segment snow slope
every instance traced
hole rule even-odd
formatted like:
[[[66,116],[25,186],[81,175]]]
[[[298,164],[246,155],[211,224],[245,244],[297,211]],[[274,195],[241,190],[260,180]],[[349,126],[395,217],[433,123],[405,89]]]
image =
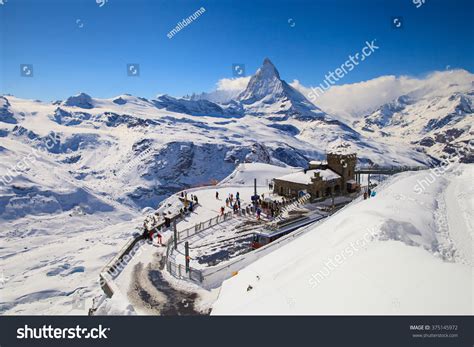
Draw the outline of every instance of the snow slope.
[[[378,190],[375,198],[354,202],[314,229],[274,252],[269,254],[252,264],[224,283],[218,299],[214,305],[212,314],[218,315],[227,314],[301,314],[305,315],[320,314],[414,314],[473,314],[473,273],[472,240],[474,235],[472,227],[473,214],[472,203],[473,189],[471,183],[474,173],[473,165],[461,165],[453,168],[443,176],[439,177],[420,194],[414,189],[420,180],[430,177],[430,171],[399,174],[388,181]]]

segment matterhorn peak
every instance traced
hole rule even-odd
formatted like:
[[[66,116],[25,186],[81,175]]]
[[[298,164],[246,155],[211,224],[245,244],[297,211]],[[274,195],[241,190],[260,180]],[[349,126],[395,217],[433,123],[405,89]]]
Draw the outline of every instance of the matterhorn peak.
[[[269,58],[265,58],[262,65],[251,78],[245,90],[238,96],[238,100],[245,106],[245,110],[249,114],[278,113],[280,114],[285,113],[294,117],[302,119],[311,119],[324,116],[324,113],[308,100],[298,91],[281,79],[278,71]]]
[[[258,75],[259,73],[263,76],[270,77],[275,77],[280,80],[280,76],[278,71],[274,65],[270,60],[269,58],[265,58],[262,66],[257,72]]]
[[[278,71],[273,64],[268,58],[264,58],[263,64],[251,78],[245,90],[238,97],[243,103],[252,103],[264,99],[276,99],[284,93],[284,87]]]

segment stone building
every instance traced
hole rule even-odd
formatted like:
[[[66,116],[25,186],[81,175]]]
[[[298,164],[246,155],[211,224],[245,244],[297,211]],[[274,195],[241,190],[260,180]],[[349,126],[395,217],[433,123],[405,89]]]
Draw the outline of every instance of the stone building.
[[[325,198],[334,195],[346,194],[357,190],[358,186],[354,180],[357,158],[356,154],[327,153],[327,161],[311,161],[307,169],[280,177],[274,179],[274,193],[288,197],[295,197],[305,193],[310,193],[313,199]]]

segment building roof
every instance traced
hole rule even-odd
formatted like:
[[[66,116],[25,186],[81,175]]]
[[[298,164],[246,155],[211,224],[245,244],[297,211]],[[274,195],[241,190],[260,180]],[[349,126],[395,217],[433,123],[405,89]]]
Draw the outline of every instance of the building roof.
[[[327,165],[327,161],[323,161],[313,160],[309,162],[309,165]]]
[[[277,179],[283,181],[302,184],[311,184],[311,178],[313,178],[315,173],[319,173],[323,181],[327,181],[340,178],[341,176],[336,173],[330,169],[323,169],[325,170],[317,169],[312,169],[314,170],[301,171],[289,174],[276,178]]]

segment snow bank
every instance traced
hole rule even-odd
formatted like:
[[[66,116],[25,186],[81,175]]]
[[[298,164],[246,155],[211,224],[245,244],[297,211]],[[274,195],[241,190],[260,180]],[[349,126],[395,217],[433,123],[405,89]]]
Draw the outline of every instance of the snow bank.
[[[467,176],[472,180],[474,165],[456,167],[443,177],[439,177],[420,194],[415,193],[414,188],[418,182],[429,176],[429,171],[404,173],[391,178],[379,189],[375,198],[355,202],[306,234],[243,269],[237,276],[225,281],[212,313],[216,315],[227,314],[352,314],[356,315],[375,314],[407,314],[412,315],[435,314],[473,314],[472,297],[472,249],[460,243],[469,239],[472,246],[472,208],[453,208],[453,193],[459,205],[472,206],[472,185],[468,183]],[[466,192],[458,191],[460,185]],[[446,225],[440,220],[448,220]]]

